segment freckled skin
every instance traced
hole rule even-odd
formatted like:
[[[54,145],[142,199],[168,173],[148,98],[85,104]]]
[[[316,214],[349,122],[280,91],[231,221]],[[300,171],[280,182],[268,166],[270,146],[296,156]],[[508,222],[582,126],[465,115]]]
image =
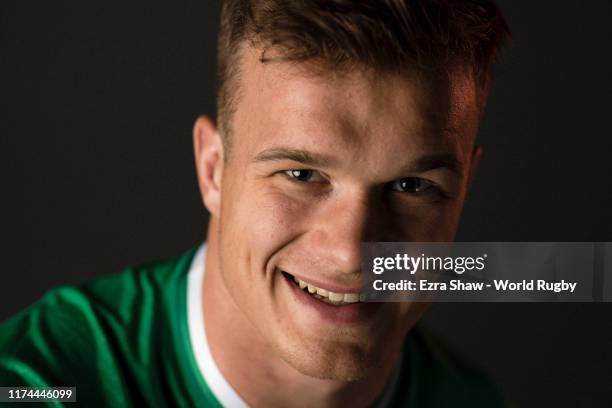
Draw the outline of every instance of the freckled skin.
[[[204,294],[206,327],[212,351],[222,372],[250,403],[257,405],[298,404],[294,393],[309,390],[312,399],[299,399],[312,403],[374,401],[384,386],[406,334],[428,306],[420,303],[389,303],[380,308],[376,317],[353,325],[334,326],[303,309],[293,297],[280,270],[339,286],[361,283],[360,250],[361,241],[452,241],[477,159],[474,143],[478,122],[474,84],[465,76],[458,74],[443,86],[409,75],[378,74],[360,69],[340,74],[308,74],[304,67],[285,62],[259,63],[259,51],[247,48],[242,55],[239,97],[232,120],[232,154],[224,161],[221,138],[211,122],[200,118],[194,129],[196,160],[204,202],[211,213]],[[315,167],[289,160],[256,161],[257,154],[272,148],[300,149],[329,159],[326,165]],[[442,167],[414,173],[406,170],[422,156],[442,152],[454,155],[462,167],[461,176]],[[420,177],[435,186],[422,195],[395,191],[389,185],[403,177]],[[291,169],[313,170],[312,182],[295,181],[284,172]],[[244,366],[262,375],[244,375]],[[275,395],[275,401],[265,399],[264,393]],[[274,387],[276,381],[283,381],[282,390]]]

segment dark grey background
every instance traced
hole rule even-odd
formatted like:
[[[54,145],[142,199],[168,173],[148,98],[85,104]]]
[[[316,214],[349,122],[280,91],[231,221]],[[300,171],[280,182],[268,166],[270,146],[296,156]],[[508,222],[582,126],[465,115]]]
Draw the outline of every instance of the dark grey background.
[[[113,272],[142,261],[179,254],[203,239],[207,219],[197,189],[191,150],[191,126],[198,113],[214,114],[214,45],[219,5],[217,1],[148,2],[0,1],[0,122],[2,274],[0,289],[0,320],[35,301],[43,292],[56,285]],[[611,55],[610,50],[612,3],[605,0],[583,2],[501,1],[514,34],[514,44],[499,67],[480,139],[486,154],[465,212],[458,239],[480,241],[612,241],[610,138]],[[612,304],[449,304],[435,306],[425,322],[488,371],[518,406],[539,407],[609,406],[612,401]]]

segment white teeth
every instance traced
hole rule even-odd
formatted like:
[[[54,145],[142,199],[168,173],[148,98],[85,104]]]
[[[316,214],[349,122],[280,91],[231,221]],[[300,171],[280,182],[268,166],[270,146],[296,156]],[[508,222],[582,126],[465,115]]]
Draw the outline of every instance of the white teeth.
[[[329,292],[329,296],[328,296],[331,301],[338,302],[343,301],[344,297],[344,295],[340,293]]]
[[[328,297],[330,292],[326,290],[321,288],[317,288],[316,291],[317,294],[324,297]]]
[[[366,295],[357,293],[338,293],[329,291],[325,289],[319,288],[313,285],[299,279],[293,276],[294,281],[298,284],[301,289],[306,289],[310,294],[314,294],[318,295],[320,299],[329,301],[335,304],[350,303],[354,303],[366,300]]]

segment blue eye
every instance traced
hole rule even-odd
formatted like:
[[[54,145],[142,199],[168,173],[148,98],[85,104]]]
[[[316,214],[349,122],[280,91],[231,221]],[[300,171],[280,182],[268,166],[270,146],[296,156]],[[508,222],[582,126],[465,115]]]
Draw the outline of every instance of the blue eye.
[[[289,176],[289,177],[299,181],[305,182],[311,180],[314,174],[314,170],[288,170],[284,172]]]
[[[413,193],[420,193],[425,191],[433,187],[433,184],[423,179],[414,177],[405,177],[392,182],[391,186],[392,190],[400,192]]]

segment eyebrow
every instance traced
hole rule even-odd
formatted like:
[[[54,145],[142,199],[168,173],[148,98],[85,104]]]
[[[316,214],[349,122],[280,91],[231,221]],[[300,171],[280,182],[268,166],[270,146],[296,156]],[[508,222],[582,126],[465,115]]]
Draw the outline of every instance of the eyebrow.
[[[408,167],[408,170],[412,172],[423,172],[439,168],[446,168],[452,172],[459,176],[463,176],[463,166],[462,162],[458,160],[454,154],[450,153],[444,153],[440,154],[432,154],[421,157],[413,164]]]
[[[272,149],[267,149],[261,152],[255,157],[254,161],[257,162],[274,161],[289,160],[301,163],[305,165],[321,167],[328,166],[332,163],[332,159],[323,155],[317,154],[303,150],[282,148],[270,148]]]
[[[328,166],[332,163],[332,159],[326,156],[299,149],[277,148],[271,148],[260,152],[253,161],[258,162],[277,161],[288,160],[297,162],[307,166],[323,167]],[[441,154],[432,154],[421,157],[414,163],[406,167],[407,172],[415,173],[424,172],[440,168],[446,168],[457,175],[462,177],[463,171],[463,166],[453,153],[443,153]]]

